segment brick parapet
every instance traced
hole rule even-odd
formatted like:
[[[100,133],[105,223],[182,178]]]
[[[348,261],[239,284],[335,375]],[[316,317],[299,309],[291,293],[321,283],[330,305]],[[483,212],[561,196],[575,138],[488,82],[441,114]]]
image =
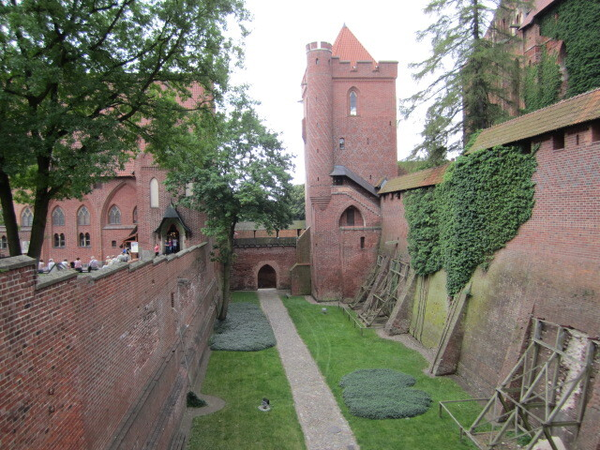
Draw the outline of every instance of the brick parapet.
[[[123,437],[116,448],[130,448],[147,443],[149,448],[164,448],[176,430],[181,415],[188,378],[195,376],[214,318],[217,284],[207,245],[202,245],[181,253],[174,258],[162,258],[155,263],[145,262],[79,276],[75,273],[37,276],[35,261],[25,256],[0,260],[0,360],[0,390],[3,394],[0,400],[0,447],[14,449],[59,448],[63,449],[108,448]],[[167,400],[177,402],[174,417],[159,419]],[[160,419],[162,424],[159,433],[150,437],[148,432]],[[161,369],[165,357],[173,359],[166,369]],[[159,380],[144,397],[144,391],[155,379]],[[183,383],[176,393],[172,386]]]

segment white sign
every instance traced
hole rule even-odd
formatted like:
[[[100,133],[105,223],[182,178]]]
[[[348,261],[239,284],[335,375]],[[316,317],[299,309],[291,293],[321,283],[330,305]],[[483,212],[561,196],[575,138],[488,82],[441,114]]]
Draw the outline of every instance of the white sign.
[[[131,242],[130,252],[133,253],[137,253],[139,252],[138,247],[138,242]]]

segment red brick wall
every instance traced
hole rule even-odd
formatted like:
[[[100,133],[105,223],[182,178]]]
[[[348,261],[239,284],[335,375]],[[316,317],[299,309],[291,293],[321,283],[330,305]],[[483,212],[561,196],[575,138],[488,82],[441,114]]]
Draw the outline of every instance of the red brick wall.
[[[264,265],[269,265],[276,271],[277,285],[277,289],[290,289],[291,285],[290,270],[296,261],[296,248],[291,246],[275,246],[271,247],[259,247],[235,248],[236,257],[232,273],[231,286],[232,290],[255,290],[259,287],[257,283],[258,277],[258,273]]]
[[[216,294],[215,276],[206,245],[171,257],[83,275],[61,273],[37,278],[34,261],[24,256],[0,260],[0,265],[8,270],[0,270],[0,390],[3,394],[0,400],[0,447],[15,449],[71,449],[140,448],[144,445],[154,448],[166,448],[177,427],[183,411],[181,406],[187,391],[187,366],[195,377],[209,335],[214,315],[213,299]],[[171,415],[160,414],[172,407]]]
[[[487,395],[506,377],[521,355],[531,317],[536,317],[578,330],[595,339],[600,337],[600,141],[592,142],[591,126],[569,128],[565,135],[565,149],[554,150],[551,135],[545,136],[536,155],[538,166],[533,178],[535,185],[535,204],[532,216],[520,229],[518,235],[496,254],[487,272],[479,270],[475,273],[464,325],[465,330],[457,373],[472,392]],[[406,248],[407,225],[401,200],[388,194],[382,201],[384,245],[398,240],[400,251]],[[600,445],[597,425],[600,421],[600,383],[593,381],[582,427],[574,447],[581,450],[596,450]],[[426,322],[425,327],[437,325]]]

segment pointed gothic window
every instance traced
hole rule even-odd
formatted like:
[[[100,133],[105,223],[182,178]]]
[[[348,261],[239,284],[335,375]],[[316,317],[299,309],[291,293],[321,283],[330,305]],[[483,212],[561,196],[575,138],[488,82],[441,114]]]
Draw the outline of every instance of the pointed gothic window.
[[[357,94],[355,91],[351,91],[349,95],[349,113],[352,117],[357,115]]]
[[[63,211],[60,207],[56,207],[52,213],[52,225],[55,226],[64,226],[65,224],[65,217]]]
[[[77,224],[80,226],[86,225],[90,225],[90,215],[89,211],[86,206],[82,206],[78,211],[77,216]]]
[[[33,215],[30,209],[29,208],[25,208],[21,215],[21,226],[24,227],[31,227],[32,225],[33,219]]]
[[[159,195],[158,182],[156,178],[153,178],[150,182],[150,207],[154,208],[158,208],[159,206]]]
[[[0,249],[6,249],[8,248],[7,241],[7,237],[4,235],[3,234],[0,238]]]
[[[133,224],[137,224],[138,222],[138,213],[137,206],[135,206],[132,215],[132,222]]]
[[[121,213],[119,209],[116,205],[114,205],[110,208],[108,218],[108,223],[112,225],[116,225],[121,224]]]

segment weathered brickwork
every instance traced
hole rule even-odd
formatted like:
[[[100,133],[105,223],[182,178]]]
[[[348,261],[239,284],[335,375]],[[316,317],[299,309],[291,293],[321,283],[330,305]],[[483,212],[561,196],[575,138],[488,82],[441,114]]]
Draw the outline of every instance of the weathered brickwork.
[[[474,275],[464,323],[464,336],[459,344],[458,376],[475,395],[490,395],[494,387],[501,383],[519,359],[527,342],[531,318],[535,317],[580,331],[592,339],[600,338],[600,148],[600,140],[594,130],[599,124],[592,122],[536,138],[533,142],[541,144],[536,155],[538,166],[533,178],[535,185],[535,204],[532,216],[520,229],[518,235],[496,254],[487,272],[480,269]],[[406,240],[408,228],[401,199],[396,192],[382,198],[382,246],[387,249],[396,245],[403,257],[408,258]],[[596,450],[600,444],[597,424],[600,420],[600,382],[592,381],[583,423],[578,437],[567,429],[562,435],[575,449]],[[429,279],[425,310],[430,312],[437,309],[444,312],[439,300],[447,295],[434,288]],[[424,328],[433,328],[422,335],[439,333],[444,323],[434,320],[435,314],[424,317]],[[564,148],[556,149],[553,136],[564,133]],[[435,348],[436,344],[423,338],[422,343]],[[414,298],[415,305],[419,300],[418,291]]]
[[[311,265],[312,295],[319,300],[348,298],[353,296],[375,261],[380,234],[381,216],[379,201],[374,189],[384,177],[390,178],[396,175],[396,125],[395,84],[398,63],[388,62],[364,61],[368,54],[361,46],[349,30],[344,26],[334,45],[323,42],[314,42],[307,45],[307,66],[302,85],[304,106],[303,137],[305,142],[306,186],[307,191],[306,206],[307,227],[311,235]],[[353,172],[339,177],[331,176],[337,166]],[[345,214],[351,208],[357,219],[345,222]]]
[[[78,275],[74,272],[38,277],[34,261],[25,256],[0,260],[0,390],[3,394],[0,400],[0,447],[15,449],[62,449],[155,448],[167,448],[179,424],[190,378],[196,376],[215,315],[216,284],[213,265],[205,245],[168,257],[162,257],[143,263],[126,264],[90,274]]]
[[[232,290],[256,290],[258,286],[259,271],[267,265],[274,269],[276,276],[276,287],[279,289],[290,289],[291,285],[290,271],[296,260],[296,246],[279,246],[271,245],[257,247],[235,248],[236,257],[232,273],[231,286]]]

